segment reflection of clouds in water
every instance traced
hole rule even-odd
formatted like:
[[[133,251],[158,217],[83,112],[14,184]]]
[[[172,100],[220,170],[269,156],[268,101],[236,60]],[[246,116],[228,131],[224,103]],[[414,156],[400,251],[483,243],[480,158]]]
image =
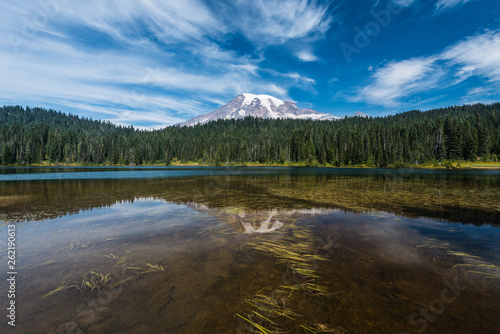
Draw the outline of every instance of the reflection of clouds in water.
[[[116,223],[118,219],[123,219],[130,222],[131,218],[138,219],[144,219],[151,216],[168,213],[168,212],[177,210],[182,207],[161,200],[145,199],[139,199],[139,198],[133,201],[120,201],[111,206],[106,207],[80,210],[77,214],[71,214],[71,215],[53,219],[47,219],[52,225],[60,222],[64,222],[66,228],[76,225],[106,223]],[[139,220],[133,220],[136,222]]]
[[[418,218],[414,219],[396,216],[392,214],[378,212],[366,215],[374,222],[365,226],[363,232],[369,234],[372,240],[374,246],[373,251],[383,257],[386,262],[401,264],[411,263],[415,265],[424,263],[429,260],[427,255],[420,251],[421,247],[427,243],[429,237],[435,237],[440,236],[445,239],[452,238],[453,243],[459,244],[461,242],[455,235],[457,230],[474,228],[478,230],[478,227],[456,225],[452,227],[447,223],[439,220],[424,218]],[[483,239],[483,248],[486,244],[486,239]]]
[[[367,224],[357,224],[352,226],[359,240],[370,245],[370,253],[382,258],[387,262],[397,264],[407,264],[409,263],[418,264],[423,261],[422,257],[416,252],[415,247],[418,242],[422,237],[417,230],[409,229],[408,226],[414,224],[415,220],[407,219],[403,220],[395,215],[377,212],[363,215],[369,219]]]
[[[68,244],[76,240],[83,242],[91,240],[93,243],[149,231],[156,231],[167,228],[189,224],[197,219],[197,213],[184,205],[173,204],[165,201],[145,198],[137,198],[132,201],[122,201],[108,207],[88,210],[82,210],[76,214],[65,216],[59,218],[43,220],[41,224],[31,222],[27,224],[17,224],[21,227],[23,247],[34,248],[45,245]]]

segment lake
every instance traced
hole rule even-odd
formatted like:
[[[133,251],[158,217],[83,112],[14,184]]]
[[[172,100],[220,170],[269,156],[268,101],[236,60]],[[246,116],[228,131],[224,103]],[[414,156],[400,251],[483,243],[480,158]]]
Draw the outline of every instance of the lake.
[[[0,332],[32,333],[499,333],[500,322],[500,170],[472,171],[250,167],[52,167],[48,168],[0,168],[0,240],[2,277],[15,276],[15,287],[4,279],[0,282],[0,304],[3,310]],[[9,269],[8,236],[14,230],[15,265]],[[7,323],[10,301],[15,301],[15,329]],[[13,288],[15,296],[7,296]]]

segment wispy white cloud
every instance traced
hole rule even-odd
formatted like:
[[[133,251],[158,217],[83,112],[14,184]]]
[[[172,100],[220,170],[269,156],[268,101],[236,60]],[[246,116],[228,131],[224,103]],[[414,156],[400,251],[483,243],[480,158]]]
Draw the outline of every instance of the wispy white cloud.
[[[455,7],[455,6],[467,3],[470,0],[438,0],[435,6],[437,12],[439,12]]]
[[[271,94],[275,94],[278,96],[288,96],[288,91],[279,86],[275,84],[269,84],[267,87],[267,92],[268,90]],[[288,97],[287,100],[290,100]]]
[[[75,107],[96,113],[100,110],[111,121],[122,124],[132,124],[144,115],[143,119],[157,122],[163,125],[178,117],[190,117],[213,110],[213,104],[196,102],[214,96],[234,96],[244,91],[266,92],[269,88],[283,96],[287,96],[287,88],[303,78],[299,77],[284,78],[277,75],[281,82],[270,86],[267,80],[260,78],[257,73],[258,67],[252,64],[232,64],[222,72],[191,71],[173,66],[160,66],[148,58],[111,53],[95,55],[79,51],[67,46],[47,41],[44,57],[30,53],[26,53],[15,57],[0,53],[0,67],[3,79],[0,79],[0,102],[9,104],[28,103],[34,105],[45,105],[48,100],[54,105]],[[152,112],[162,117],[149,117]],[[165,117],[166,113],[178,116],[174,117]],[[82,108],[86,103],[93,108]],[[116,114],[121,108],[123,115]],[[114,113],[106,113],[111,108]]]
[[[304,62],[314,62],[319,60],[320,59],[309,50],[301,50],[303,51],[299,51],[296,55],[298,59]]]
[[[21,0],[14,3],[6,3],[0,15],[0,34],[10,38],[0,39],[0,103],[67,107],[88,112],[95,118],[104,118],[120,124],[133,124],[140,120],[149,121],[157,126],[177,123],[181,117],[190,117],[213,110],[214,101],[225,101],[244,91],[274,94],[281,98],[289,98],[288,91],[291,86],[311,90],[315,82],[296,73],[282,73],[261,68],[262,57],[252,57],[222,48],[218,42],[232,27],[222,24],[215,12],[200,0],[158,2],[150,0],[130,1],[48,1],[55,6],[43,9],[37,2]],[[251,16],[246,17],[239,27],[258,46],[312,35],[324,32],[329,21],[324,7],[305,1],[292,1],[283,5],[284,11],[280,11],[277,1],[268,4],[261,1],[251,5],[258,11],[253,19],[262,20],[251,33]],[[239,3],[238,11],[243,18],[249,3]],[[269,38],[264,41],[256,40],[259,28],[261,33],[267,33]]]
[[[314,86],[316,85],[316,81],[313,79],[295,72],[290,72],[282,73],[274,70],[266,69],[261,71],[269,74],[278,81],[282,83],[281,86],[287,89],[291,87],[297,88],[314,93],[316,93]],[[289,99],[288,92],[287,90],[285,94],[280,94],[281,98]]]
[[[146,111],[126,110],[119,108],[95,106],[86,103],[67,101],[65,101],[65,107],[69,107],[78,110],[83,110],[87,111],[91,114],[103,114],[108,115],[108,119],[112,119],[112,122],[118,125],[128,126],[132,124],[144,123],[146,122],[152,125],[144,126],[136,125],[133,127],[140,129],[160,129],[172,124],[176,124],[181,122],[185,119],[177,116],[173,116],[171,112],[158,110],[152,111]]]
[[[137,0],[108,1],[90,0],[85,2],[77,1],[72,1],[70,6],[63,6],[61,15],[65,18],[75,20],[79,25],[91,28],[104,33],[118,40],[133,44],[148,41],[151,35],[165,43],[174,43],[188,39],[199,40],[208,35],[219,33],[224,27],[219,24],[216,18],[202,0],[167,1]]]
[[[415,0],[393,0],[393,2],[400,6],[404,7],[408,7],[412,5],[417,1]]]
[[[488,31],[480,35],[470,37],[446,50],[441,54],[441,58],[449,60],[450,64],[458,66],[457,75],[464,79],[470,76],[475,75],[485,77],[492,81],[500,82],[500,30],[495,31]]]
[[[487,31],[481,34],[473,36],[455,44],[435,55],[418,57],[400,61],[392,61],[379,68],[374,70],[369,84],[358,90],[354,96],[344,96],[348,101],[361,102],[388,107],[398,107],[406,103],[410,105],[414,102],[416,94],[445,88],[456,85],[472,76],[484,79],[489,82],[489,87],[500,87],[500,31]]]
[[[403,97],[409,96],[436,87],[443,74],[435,64],[435,58],[415,58],[397,62],[394,61],[377,70],[372,76],[372,83],[359,91],[351,100],[357,102],[364,101],[370,104],[380,105],[388,107],[394,107],[400,104],[399,100]]]
[[[64,0],[38,1],[20,0],[13,4],[2,5],[2,11],[0,15],[2,32],[9,36],[10,47],[25,46],[36,43],[38,38],[47,35],[71,38],[72,42],[89,43],[88,37],[77,35],[84,33],[102,34],[117,43],[134,47],[154,47],[156,40],[169,44],[190,40],[194,41],[223,32],[224,27],[219,24],[216,18],[203,2],[199,0],[171,1],[158,2],[147,0],[100,1],[96,0],[80,1]]]
[[[328,85],[331,86],[335,86],[338,81],[338,78],[333,78],[329,80],[328,81]]]
[[[328,4],[319,4],[315,1],[305,0],[291,0],[287,1],[275,0],[257,0],[253,1],[238,1],[235,5],[234,12],[230,16],[231,24],[238,28],[246,37],[261,47],[272,44],[281,44],[286,42],[291,39],[304,38],[316,38],[320,37],[330,28],[333,18],[328,12]]]
[[[177,122],[181,119],[208,112],[242,92],[269,94],[288,100],[304,94],[300,99],[323,100],[314,94],[324,91],[347,95],[331,91],[341,89],[348,74],[350,82],[366,80],[365,85],[344,99],[390,108],[414,105],[433,98],[434,91],[441,95],[449,93],[452,86],[457,86],[450,101],[458,101],[462,95],[470,99],[495,98],[500,84],[500,32],[486,31],[429,54],[385,61],[367,72],[357,72],[336,63],[334,51],[338,30],[350,29],[349,22],[338,22],[344,13],[364,8],[368,14],[373,7],[373,3],[361,5],[329,0],[278,0],[232,1],[187,0],[183,1],[125,0],[98,1],[45,0],[41,1],[18,0],[4,3],[0,15],[0,69],[0,103],[51,106],[58,106],[64,111],[66,106],[74,111],[81,110],[83,115],[106,119],[122,124],[150,123],[159,126]],[[466,4],[466,0],[433,0],[429,6],[436,6],[436,14]],[[430,4],[421,5],[415,0],[393,0],[401,7],[415,6],[414,14],[419,15]],[[383,59],[374,47],[374,54],[364,53],[362,57]],[[474,80],[486,87],[489,91],[474,91]],[[340,78],[338,82],[331,81],[325,88],[330,77]],[[48,8],[42,8],[46,3],[58,5]],[[383,37],[375,43],[385,43]],[[463,31],[472,31],[465,26]]]
[[[493,89],[488,86],[478,86],[480,87],[475,87],[471,89],[468,89],[466,94],[461,98],[461,103],[466,104],[474,104],[478,103],[489,104],[494,103],[499,101],[500,97],[500,89]]]

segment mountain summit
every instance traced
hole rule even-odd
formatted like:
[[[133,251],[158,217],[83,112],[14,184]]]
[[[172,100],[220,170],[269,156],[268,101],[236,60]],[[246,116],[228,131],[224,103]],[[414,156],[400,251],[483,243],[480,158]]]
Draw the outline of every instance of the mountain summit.
[[[268,95],[257,95],[245,93],[238,96],[225,105],[216,110],[206,114],[195,117],[187,121],[177,124],[181,126],[193,126],[198,124],[202,124],[219,119],[238,119],[250,116],[262,118],[271,118],[275,119],[279,118],[302,119],[329,120],[340,119],[327,113],[322,113],[309,109],[300,109],[292,102],[288,101],[284,101]]]

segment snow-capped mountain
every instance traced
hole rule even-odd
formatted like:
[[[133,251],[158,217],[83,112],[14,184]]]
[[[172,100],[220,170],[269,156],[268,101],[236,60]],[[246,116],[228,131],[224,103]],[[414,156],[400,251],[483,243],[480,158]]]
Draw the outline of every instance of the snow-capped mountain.
[[[340,117],[333,116],[329,114],[319,112],[309,109],[300,109],[292,102],[288,101],[284,101],[268,95],[257,95],[244,93],[238,96],[225,105],[214,111],[206,114],[195,117],[187,121],[177,124],[181,126],[192,126],[198,124],[202,124],[219,119],[237,119],[249,116],[264,118],[279,118],[329,120],[340,119]]]

